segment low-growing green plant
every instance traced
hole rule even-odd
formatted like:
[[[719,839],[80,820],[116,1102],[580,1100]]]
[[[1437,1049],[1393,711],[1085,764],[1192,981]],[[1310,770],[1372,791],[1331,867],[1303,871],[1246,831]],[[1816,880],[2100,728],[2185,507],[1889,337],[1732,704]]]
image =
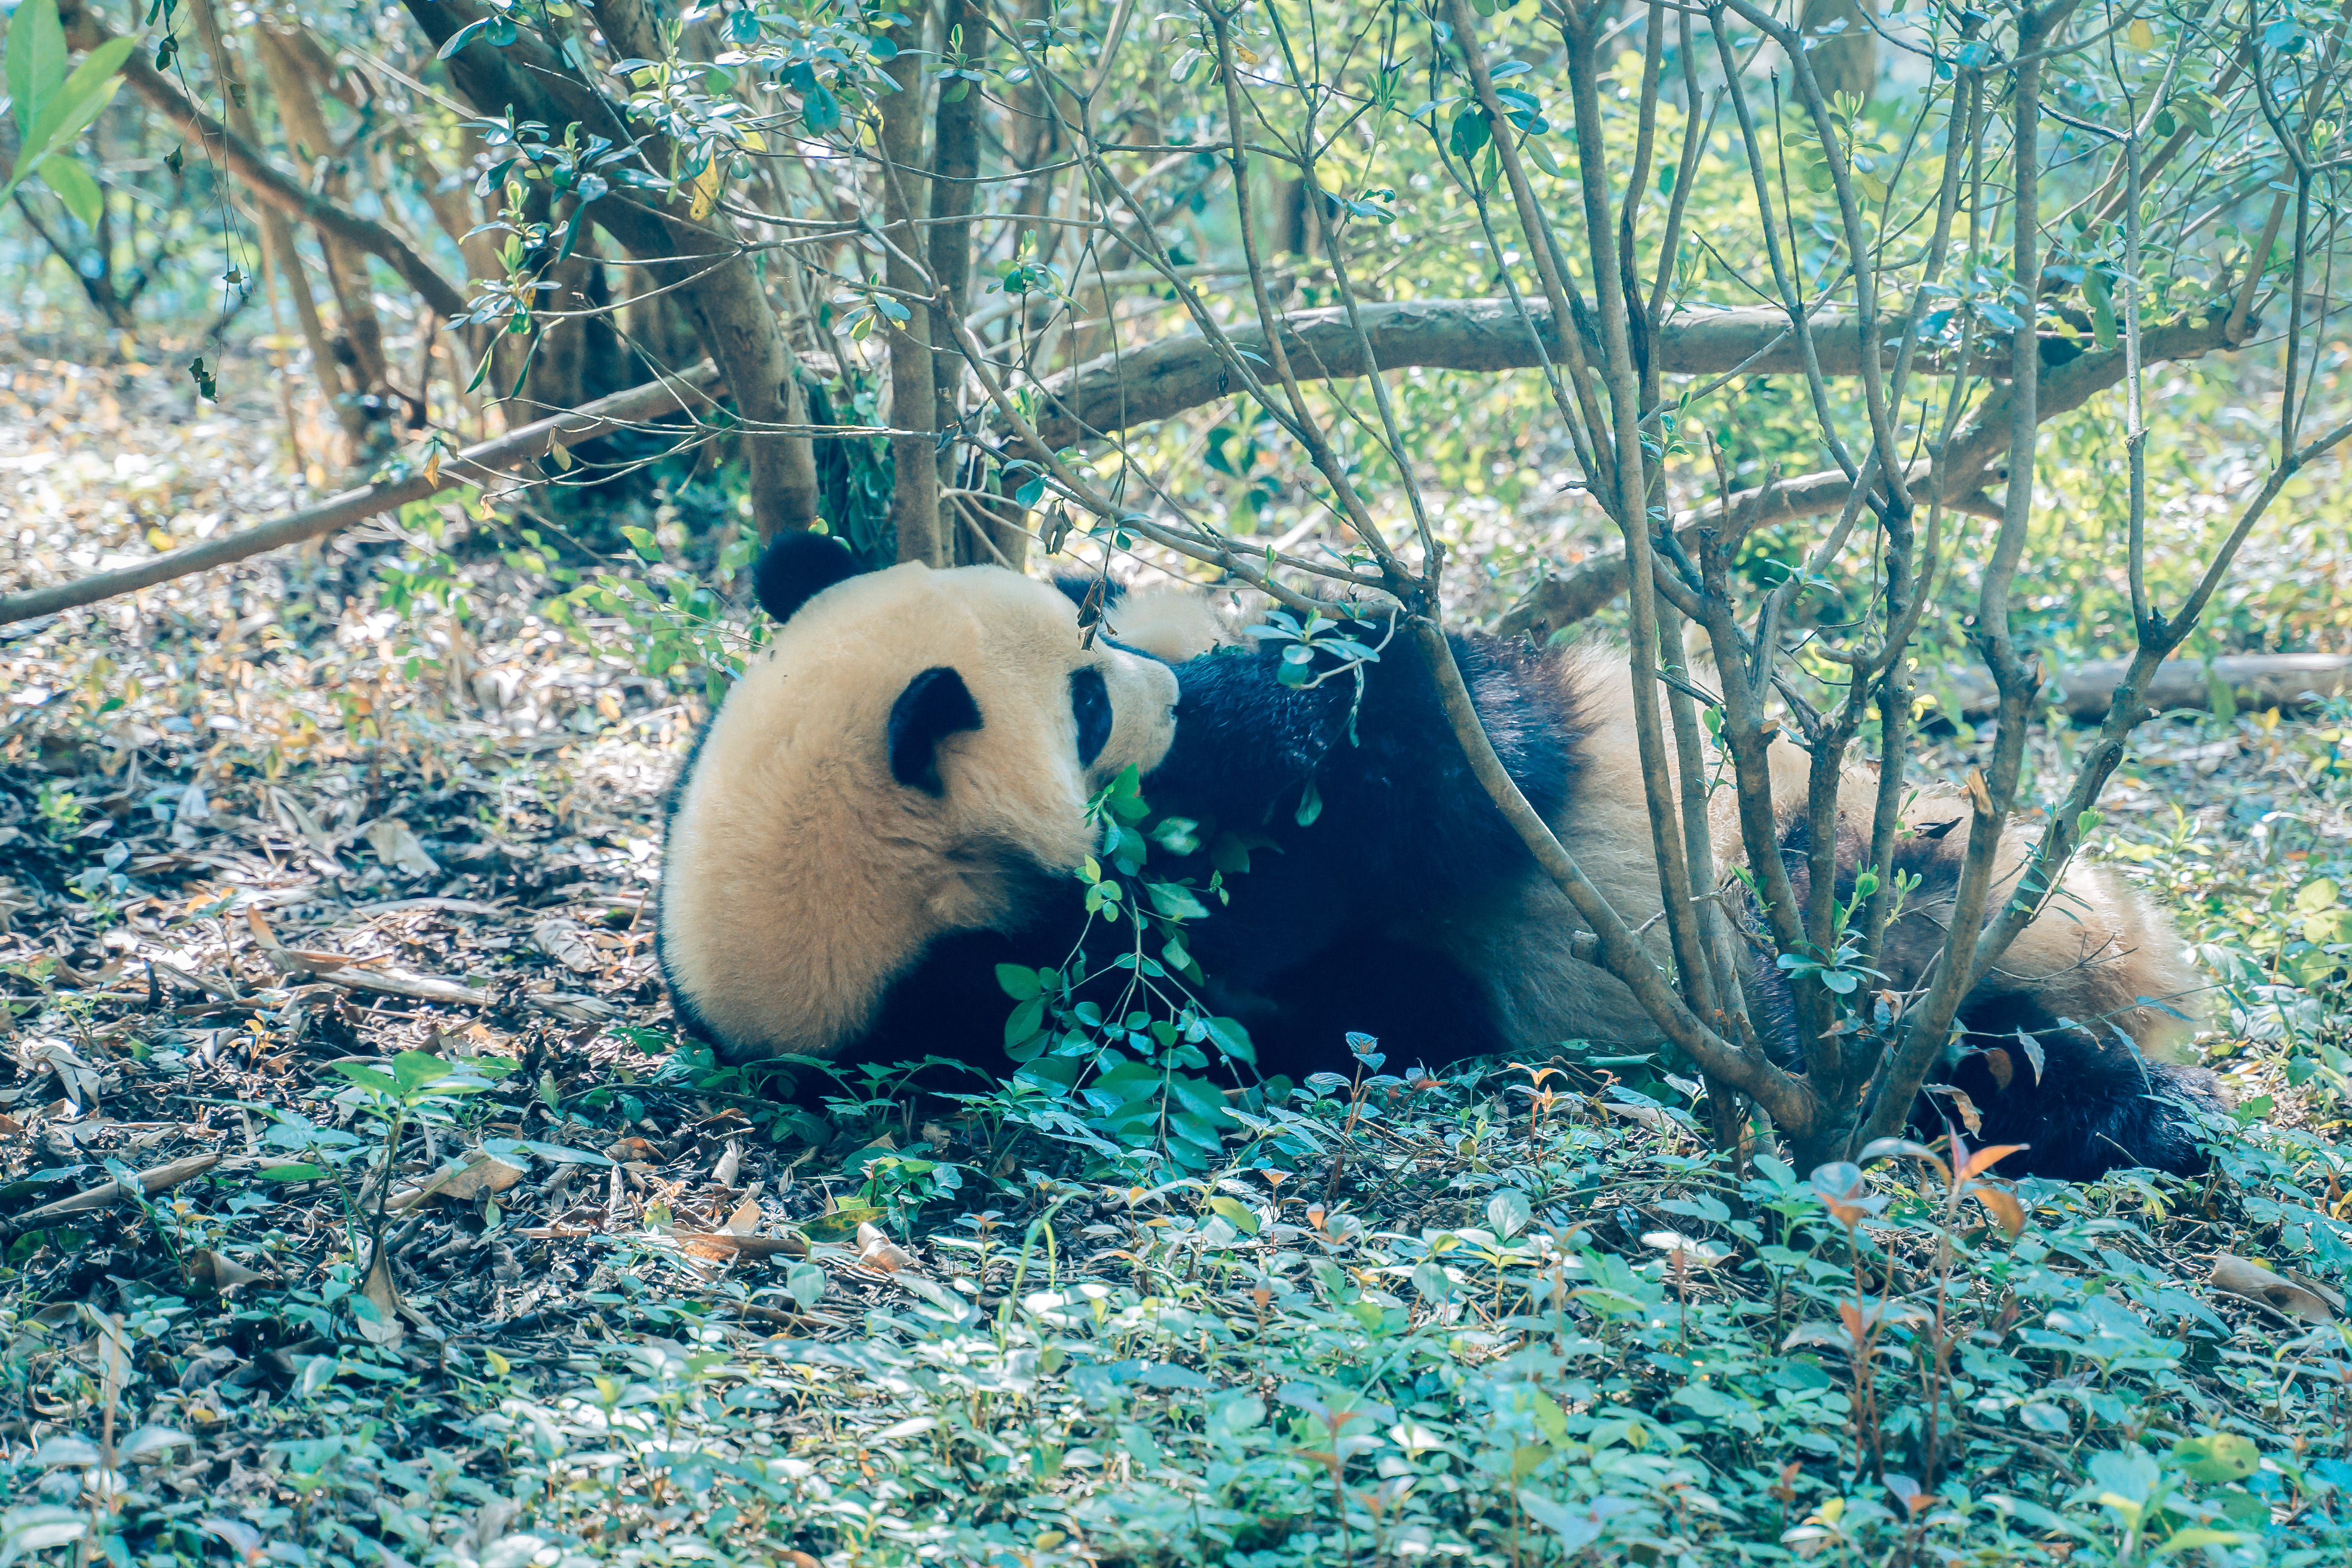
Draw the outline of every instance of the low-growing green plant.
[[[1245,869],[1247,847],[1236,837],[1209,845],[1206,885],[1154,875],[1146,869],[1154,849],[1182,858],[1203,852],[1202,823],[1155,814],[1142,795],[1137,770],[1130,766],[1089,799],[1087,819],[1100,831],[1099,850],[1080,868],[1087,924],[1075,947],[1055,967],[998,966],[998,983],[1015,1005],[1004,1026],[1008,1052],[1020,1066],[1013,1094],[990,1103],[985,1113],[1066,1141],[1087,1130],[1087,1145],[1114,1161],[1150,1156],[1181,1169],[1204,1170],[1219,1157],[1231,1121],[1220,1084],[1203,1071],[1219,1062],[1248,1069],[1256,1060],[1246,1029],[1236,1020],[1213,1013],[1198,997],[1204,978],[1184,939],[1187,923],[1213,917],[1210,901],[1223,901],[1224,877]]]

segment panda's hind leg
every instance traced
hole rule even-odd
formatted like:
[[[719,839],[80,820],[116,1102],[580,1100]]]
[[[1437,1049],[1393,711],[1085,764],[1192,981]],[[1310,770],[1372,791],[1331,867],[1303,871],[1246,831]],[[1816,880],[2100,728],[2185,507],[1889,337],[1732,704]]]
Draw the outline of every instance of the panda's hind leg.
[[[2150,1059],[2119,1037],[2102,1038],[2082,1025],[2062,1025],[2043,1003],[2029,994],[1972,995],[1961,1015],[1967,1053],[1952,1073],[1953,1086],[1967,1094],[1981,1115],[1979,1146],[2015,1143],[2027,1146],[2000,1163],[2000,1173],[2090,1182],[2115,1169],[2142,1166],[2185,1176],[2204,1173],[2209,1162],[2200,1144],[2200,1115],[2226,1109],[2214,1075],[2201,1068]],[[1941,1132],[1943,1118],[1930,1095],[1923,1095],[1916,1112],[1924,1131]],[[2043,1057],[2038,1071],[2020,1035],[2031,1037]]]

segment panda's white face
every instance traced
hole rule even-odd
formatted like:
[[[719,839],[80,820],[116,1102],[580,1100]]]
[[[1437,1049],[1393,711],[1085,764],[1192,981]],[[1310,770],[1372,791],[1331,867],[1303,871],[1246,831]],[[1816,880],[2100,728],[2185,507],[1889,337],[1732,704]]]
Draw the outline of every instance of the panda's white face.
[[[1050,586],[1001,568],[901,566],[835,584],[797,609],[733,688],[709,729],[671,816],[661,896],[662,952],[673,984],[740,1054],[790,1051],[823,1056],[864,1027],[889,981],[943,932],[1011,927],[1054,877],[1076,868],[1097,845],[1084,811],[1087,796],[1130,765],[1148,773],[1173,742],[1177,682],[1169,666],[1100,641],[1086,648],[1071,601]]]

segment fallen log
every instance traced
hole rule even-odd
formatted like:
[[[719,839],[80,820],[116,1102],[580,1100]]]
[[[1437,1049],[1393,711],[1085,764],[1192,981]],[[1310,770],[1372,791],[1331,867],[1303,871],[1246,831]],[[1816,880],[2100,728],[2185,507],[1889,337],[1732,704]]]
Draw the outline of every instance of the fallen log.
[[[717,376],[714,365],[707,362],[678,375],[613,395],[460,451],[444,461],[436,472],[417,471],[404,479],[343,492],[318,505],[247,529],[158,555],[149,560],[56,586],[0,598],[0,626],[55,614],[331,533],[472,479],[491,477],[563,448],[698,405],[700,390]]]
[[[2352,655],[2326,654],[2225,655],[2208,660],[2178,658],[2158,667],[2144,697],[2149,712],[2180,709],[2210,710],[2217,690],[2226,690],[2240,709],[2295,710],[2330,697],[2352,695]],[[2077,722],[2102,721],[2129,667],[2129,659],[2091,660],[2050,679],[2045,688],[2050,704]],[[1948,674],[1943,684],[1963,717],[1971,721],[1991,717],[1997,709],[1997,695],[1989,676],[1981,669],[1967,668]]]
[[[1843,471],[1829,470],[1773,480],[1677,516],[1675,529],[1686,550],[1696,555],[1702,531],[1716,530],[1725,549],[1734,548],[1749,530],[1771,522],[1839,512],[1852,490]],[[1502,619],[1496,630],[1505,637],[1532,636],[1540,640],[1597,612],[1625,589],[1625,559],[1622,544],[1532,586]],[[1944,505],[1949,510],[1998,519],[2000,507],[1979,488],[2000,480],[1997,470],[2008,447],[2011,388],[2000,384],[1975,407],[1947,449],[1942,480]],[[2036,400],[2037,421],[2046,422],[2122,382],[2127,367],[2126,352],[2122,347],[2079,355],[2045,370]],[[2192,360],[2239,343],[2219,309],[2151,329],[2142,342],[2145,363]],[[1923,459],[1906,476],[1916,506],[1934,499],[1924,489],[1933,467]]]
[[[112,1181],[0,1221],[0,1235],[14,1235],[72,1215],[109,1207],[131,1193],[133,1184]],[[136,1174],[135,1185],[140,1194],[149,1195],[172,1188],[220,1164],[224,1156],[217,1153],[205,1153],[177,1159]]]
[[[1280,318],[1286,350],[1301,379],[1351,379],[1369,373],[1362,348],[1367,338],[1379,370],[1420,367],[1485,373],[1532,368],[1562,356],[1548,303],[1530,302],[1526,318],[1508,299],[1454,299],[1372,303],[1360,307],[1363,338],[1342,307],[1297,311]],[[1182,332],[1132,349],[1107,353],[1043,383],[1045,404],[1036,423],[1042,439],[1057,448],[1182,412],[1242,390],[1219,350],[1197,332]],[[1658,335],[1661,367],[1666,374],[1790,374],[1802,371],[1801,355],[1784,310],[1749,308],[1687,312],[1667,319]],[[1852,317],[1826,311],[1810,322],[1822,371],[1832,375],[1858,374],[1863,362],[1862,336]],[[1269,380],[1267,333],[1254,322],[1227,331],[1234,349]],[[1886,363],[1894,357],[1883,344],[1900,331],[1902,318],[1889,316],[1873,335]],[[1600,344],[1588,331],[1585,353],[1591,361],[1601,358]]]

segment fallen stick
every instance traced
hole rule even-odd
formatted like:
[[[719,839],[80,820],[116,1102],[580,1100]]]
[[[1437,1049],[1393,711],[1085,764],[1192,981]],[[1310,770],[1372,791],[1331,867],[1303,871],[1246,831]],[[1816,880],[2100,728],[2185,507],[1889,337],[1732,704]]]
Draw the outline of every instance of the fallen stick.
[[[270,963],[287,975],[307,974],[315,981],[346,989],[372,991],[409,999],[452,1005],[488,1007],[497,1000],[490,992],[446,978],[384,968],[364,967],[341,954],[290,948],[280,942],[257,909],[247,908],[247,927]],[[520,1000],[528,1005],[572,1022],[596,1023],[621,1016],[621,1009],[593,995],[552,992],[522,994]]]
[[[446,459],[432,476],[420,470],[403,479],[349,490],[310,508],[227,535],[175,550],[136,564],[0,600],[0,625],[13,624],[93,603],[329,534],[415,500],[423,500],[477,474],[487,477],[648,419],[690,407],[717,372],[708,361],[678,375],[635,387],[526,426],[501,437],[464,449]]]
[[[2352,656],[2322,654],[2226,655],[2210,659],[2174,658],[2158,667],[2144,696],[2150,710],[2210,708],[2216,685],[2228,690],[2240,709],[2294,710],[2315,699],[2352,695]],[[2049,684],[2061,689],[2052,703],[2076,721],[2094,722],[2104,720],[2115,692],[2128,668],[2129,660],[2098,660],[2084,663],[2053,678]],[[1998,700],[1989,679],[1981,669],[1965,668],[1948,675],[1962,717],[1974,721],[1994,713]]]
[[[129,1193],[129,1184],[112,1181],[0,1221],[0,1235],[12,1235],[76,1213],[110,1206]],[[224,1159],[220,1153],[205,1153],[175,1160],[137,1173],[136,1185],[144,1195],[168,1189],[214,1168]]]
[[[345,989],[369,991],[412,1000],[451,1005],[488,1007],[497,1000],[490,992],[445,978],[389,970],[318,966],[315,957],[304,957],[282,951],[270,956],[291,975],[306,973],[314,981]],[[578,993],[523,993],[518,999],[526,1005],[572,1022],[602,1022],[620,1016],[620,1009],[594,996]]]

